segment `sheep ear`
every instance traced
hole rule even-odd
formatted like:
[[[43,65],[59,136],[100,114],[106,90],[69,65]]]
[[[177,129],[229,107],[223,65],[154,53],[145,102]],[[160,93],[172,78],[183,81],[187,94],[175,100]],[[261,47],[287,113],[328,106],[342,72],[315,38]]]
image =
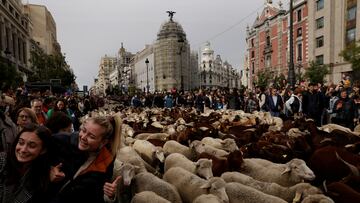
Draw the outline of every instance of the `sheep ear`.
[[[208,180],[206,183],[199,187],[202,189],[207,189],[211,188],[211,184]]]
[[[198,160],[196,163],[195,161],[195,166],[198,167],[200,166],[200,162]]]
[[[286,166],[285,170],[280,174],[283,175],[286,173],[290,172],[291,170],[292,169],[288,166]]]
[[[293,203],[300,202],[300,201],[302,194],[300,192],[296,192],[295,196],[293,200]]]

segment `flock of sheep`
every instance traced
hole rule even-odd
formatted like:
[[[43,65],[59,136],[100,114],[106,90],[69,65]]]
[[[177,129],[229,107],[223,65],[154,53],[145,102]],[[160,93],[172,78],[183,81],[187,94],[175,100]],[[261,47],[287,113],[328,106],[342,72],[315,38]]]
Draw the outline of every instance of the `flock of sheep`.
[[[186,123],[184,119],[171,116],[167,109],[145,109],[141,111],[134,109],[124,109],[123,111],[113,114],[117,128],[115,132],[119,136],[114,167],[114,178],[120,175],[122,179],[117,196],[117,202],[131,201],[133,203],[143,203],[147,202],[158,203],[179,203],[183,202],[206,203],[231,203],[252,202],[256,203],[269,202],[299,202],[308,203],[313,202],[330,203],[334,201],[323,194],[322,190],[306,182],[314,180],[316,176],[303,160],[295,158],[284,164],[276,163],[261,158],[242,158],[242,154],[234,140],[229,138],[223,139],[205,136],[200,140],[189,140],[180,143],[178,137],[189,128],[197,125],[193,123]],[[232,122],[236,117],[238,122],[244,125],[252,125],[259,120],[270,125],[269,129],[276,130],[282,127],[281,119],[271,117],[268,113],[259,112],[251,115],[240,111],[232,111],[228,110],[219,112],[223,116],[216,121],[208,124],[216,127],[226,120]],[[238,168],[223,171],[215,176],[213,172],[214,164],[219,164],[217,159],[224,161],[228,164],[238,164]],[[223,158],[236,153],[240,153],[237,157],[241,161],[237,163],[227,163],[235,161]],[[204,118],[211,116],[211,112],[207,112],[200,115]],[[142,129],[159,129],[147,132]],[[197,112],[185,112],[188,116]],[[206,127],[197,131],[207,131]],[[220,167],[228,168],[220,162]],[[201,158],[209,156],[216,159]],[[110,114],[97,112],[96,114]]]

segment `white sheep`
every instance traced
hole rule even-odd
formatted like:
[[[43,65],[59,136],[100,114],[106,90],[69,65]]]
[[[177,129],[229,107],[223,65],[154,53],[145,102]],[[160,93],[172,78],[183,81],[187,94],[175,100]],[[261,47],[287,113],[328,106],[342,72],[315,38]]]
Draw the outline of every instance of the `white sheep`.
[[[157,173],[157,171],[140,157],[140,155],[131,147],[128,146],[121,148],[117,151],[116,158],[115,160],[122,161],[120,162],[130,163],[133,165],[138,167],[136,171],[136,173],[144,172],[147,171],[153,173]],[[115,164],[114,167],[117,167]]]
[[[174,140],[168,140],[163,146],[164,155],[167,156],[173,153],[178,153],[182,154],[186,157],[191,160],[193,160],[196,155],[194,151],[190,148],[186,146],[181,144],[178,142]]]
[[[313,195],[310,195],[305,198],[300,202],[303,203],[315,203],[313,202],[320,203],[335,203],[331,198],[326,196],[322,194],[317,194]]]
[[[165,172],[171,168],[174,167],[180,167],[190,172],[206,179],[213,177],[212,168],[212,160],[206,159],[200,159],[196,162],[193,162],[187,158],[183,155],[178,153],[173,153],[168,156],[165,160],[164,169]]]
[[[140,140],[157,139],[165,141],[168,140],[168,139],[170,135],[167,133],[141,133],[135,136],[135,138],[139,140]]]
[[[196,154],[198,155],[204,152],[207,152],[205,153],[210,154],[220,158],[220,157],[224,157],[230,154],[228,153],[230,152],[223,151],[225,150],[218,149],[214,147],[201,142],[202,141],[194,140],[190,145],[191,148],[195,149]]]
[[[195,203],[222,203],[220,199],[216,196],[211,194],[204,194],[199,196],[192,202]]]
[[[286,201],[280,198],[270,195],[264,193],[248,186],[239,183],[233,182],[231,183],[227,183],[225,187],[226,188],[226,192],[229,198],[229,203],[238,203],[242,202],[251,203],[286,203]]]
[[[186,203],[191,203],[199,196],[203,194],[212,194],[218,197],[225,203],[228,203],[228,197],[225,191],[225,181],[218,177],[213,177],[208,180],[205,180],[180,167],[172,167],[164,174],[163,179],[168,182],[175,186],[178,190],[182,199]]]
[[[164,162],[164,158],[165,159],[163,151],[161,147],[157,147],[148,141],[146,140],[136,140],[132,147],[133,147],[136,152],[148,163],[153,166],[156,164],[156,160],[160,161],[161,163]]]
[[[151,201],[151,203],[171,203],[171,202],[167,200],[162,197],[151,191],[144,191],[136,194],[135,194],[131,201],[131,203],[148,203],[150,199]]]
[[[206,137],[204,137],[201,141],[201,142],[214,147],[218,149],[220,149],[230,152],[232,152],[240,149],[238,147],[236,144],[235,140],[230,138],[227,138],[223,140],[218,138]]]
[[[315,179],[315,176],[313,172],[306,164],[303,160],[299,159],[293,159],[289,161],[289,162],[285,164],[281,164],[273,163],[263,159],[259,159],[252,158],[243,160],[242,169],[240,172],[252,177],[257,180],[268,182],[274,182],[280,185],[287,187],[292,186],[305,180],[310,181]]]
[[[303,198],[313,194],[322,194],[321,190],[313,186],[308,183],[299,183],[293,186],[289,187],[285,187],[278,185],[280,184],[274,183],[264,182],[256,180],[249,176],[242,174],[238,172],[225,172],[220,176],[227,182],[236,182],[251,187],[260,191],[264,193],[278,197],[287,201],[288,202],[292,202],[297,194],[303,197]]]
[[[129,186],[136,173],[136,171],[140,168],[137,166],[135,166],[129,163],[125,163],[120,161],[121,160],[116,159],[114,162],[113,175],[113,181],[117,176],[121,176],[123,186]]]
[[[159,178],[152,174],[147,172],[137,174],[134,178],[134,179],[132,187],[135,193],[146,191],[151,191],[173,203],[181,203],[182,201],[180,196],[177,190],[174,186],[167,182]]]

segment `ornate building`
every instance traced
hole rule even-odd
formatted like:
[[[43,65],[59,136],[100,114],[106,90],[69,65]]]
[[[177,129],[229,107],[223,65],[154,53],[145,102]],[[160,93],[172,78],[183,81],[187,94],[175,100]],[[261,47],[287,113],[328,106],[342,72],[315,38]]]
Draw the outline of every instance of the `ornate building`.
[[[288,76],[289,53],[289,22],[289,12],[284,9],[280,0],[278,7],[274,5],[271,0],[266,0],[264,8],[261,14],[256,19],[252,27],[247,27],[247,35],[246,39],[247,43],[247,52],[246,56],[248,64],[246,67],[245,73],[249,87],[252,87],[257,79],[258,72],[267,71],[276,75],[282,74]],[[308,15],[307,0],[293,0],[294,9],[293,12],[294,21],[292,26],[294,31],[293,35],[294,43],[293,45],[295,66],[302,72],[307,67],[308,59],[308,30],[307,32]]]
[[[220,56],[221,55],[217,55],[215,59],[214,54],[214,50],[211,49],[209,41],[207,42],[201,52],[200,65],[198,71],[198,79],[202,88],[224,87],[233,88],[239,88],[240,77],[238,73],[227,61],[223,62]]]
[[[28,80],[27,79],[27,75],[34,72],[29,67],[29,43],[31,39],[30,32],[32,25],[28,16],[25,14],[23,5],[20,0],[2,0],[0,4],[0,54],[3,61],[14,66],[22,73],[24,81]]]
[[[99,95],[106,95],[106,90],[109,88],[111,88],[110,81],[110,74],[116,67],[116,57],[110,57],[106,55],[105,56],[101,58],[99,68],[98,77],[96,81],[95,82],[95,93]]]
[[[177,22],[172,19],[173,12],[169,20],[162,25],[157,35],[157,39],[154,45],[154,54],[155,62],[154,60],[155,73],[155,90],[168,90],[174,88],[187,90],[191,89],[191,81],[190,50],[190,46],[187,40],[186,35],[181,25]]]

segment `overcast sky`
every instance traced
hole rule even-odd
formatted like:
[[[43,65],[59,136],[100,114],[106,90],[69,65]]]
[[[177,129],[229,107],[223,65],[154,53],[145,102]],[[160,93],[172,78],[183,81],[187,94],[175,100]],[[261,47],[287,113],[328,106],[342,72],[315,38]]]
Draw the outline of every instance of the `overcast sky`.
[[[245,50],[245,41],[246,25],[252,25],[258,13],[262,11],[264,0],[140,0],[24,0],[31,4],[45,5],[52,14],[57,26],[57,38],[68,63],[74,71],[80,90],[85,85],[93,86],[93,80],[97,77],[100,58],[106,54],[114,57],[123,42],[126,50],[135,53],[143,49],[145,45],[155,42],[161,24],[168,20],[167,10],[175,11],[174,20],[181,24],[186,34],[192,50],[198,51],[205,41],[209,41],[216,54],[220,54],[223,60],[227,60],[231,64],[238,69],[242,66]]]

